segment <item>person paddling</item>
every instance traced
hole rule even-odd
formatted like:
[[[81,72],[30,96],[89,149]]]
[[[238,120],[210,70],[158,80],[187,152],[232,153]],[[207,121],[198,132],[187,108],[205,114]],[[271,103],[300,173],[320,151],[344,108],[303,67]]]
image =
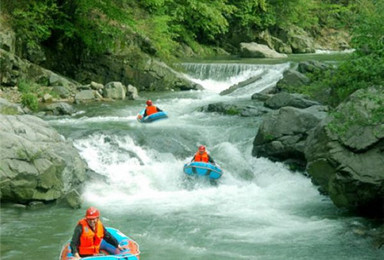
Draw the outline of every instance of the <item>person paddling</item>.
[[[195,161],[196,162],[203,162],[208,163],[215,164],[214,160],[213,159],[206,151],[206,147],[204,145],[200,145],[198,148],[198,150],[192,159],[191,162]]]
[[[70,243],[71,251],[74,256],[74,260],[81,259],[81,257],[91,256],[99,254],[100,250],[100,245],[103,239],[110,244],[120,250],[123,250],[116,239],[107,231],[101,221],[99,220],[100,214],[99,210],[93,207],[91,207],[86,210],[85,218],[81,219],[78,223],[75,229]]]
[[[163,111],[161,109],[153,105],[152,101],[151,100],[147,100],[146,102],[146,106],[147,105],[145,110],[143,116],[144,117],[151,115],[155,113]]]

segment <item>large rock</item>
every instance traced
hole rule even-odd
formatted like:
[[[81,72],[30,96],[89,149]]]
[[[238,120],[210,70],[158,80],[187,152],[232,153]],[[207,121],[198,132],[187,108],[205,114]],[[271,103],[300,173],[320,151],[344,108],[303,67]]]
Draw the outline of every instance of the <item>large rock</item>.
[[[174,70],[164,63],[155,59],[149,59],[145,64],[142,77],[147,83],[148,90],[191,90],[202,89],[202,87],[186,78],[184,75]],[[140,84],[134,84],[138,86]]]
[[[299,62],[298,67],[298,72],[306,74],[308,73],[312,73],[312,74],[316,73],[320,73],[333,67],[332,65],[322,62],[314,60],[309,60],[311,61],[305,61]]]
[[[308,77],[301,73],[295,70],[291,69],[289,69],[283,73],[283,78],[278,81],[276,85],[276,87],[279,91],[283,91],[290,88],[298,88],[303,87],[309,85],[310,81]]]
[[[124,56],[110,55],[106,55],[88,60],[84,60],[75,75],[76,81],[85,82],[96,81],[105,84],[109,82],[116,81],[121,82],[124,86],[132,85],[137,87],[139,91],[153,91],[176,90],[202,89],[202,87],[188,79],[181,73],[174,70],[166,64],[139,52],[135,53],[133,52]]]
[[[322,121],[308,138],[305,147],[305,156],[308,162],[307,170],[316,184],[320,185],[321,189],[330,196],[335,205],[357,211],[363,214],[379,214],[384,215],[384,112],[383,108],[384,100],[384,87],[376,87],[355,92],[348,101],[340,105],[334,113]]]
[[[235,91],[240,88],[242,88],[258,81],[266,74],[266,71],[264,71],[259,74],[255,76],[253,76],[245,80],[231,86],[227,89],[221,92],[220,91],[220,95],[226,95],[231,93]]]
[[[277,109],[288,106],[299,108],[307,108],[316,105],[321,105],[317,102],[306,98],[302,95],[298,94],[290,94],[285,92],[281,92],[273,96],[265,101],[265,106],[272,109]]]
[[[283,58],[288,57],[286,56],[288,55],[279,53],[274,50],[263,44],[258,44],[254,42],[249,42],[251,43],[241,43],[240,46],[240,53],[241,57],[252,58]]]
[[[303,29],[297,26],[288,26],[290,27],[284,29],[280,29],[278,33],[277,38],[281,39],[283,42],[288,44],[291,46],[293,53],[314,53],[315,51],[315,44],[313,38]]]
[[[135,100],[139,98],[138,92],[137,88],[131,85],[128,85],[127,88],[127,94],[126,92],[127,99],[131,100]]]
[[[5,50],[14,54],[15,52],[16,39],[14,31],[3,21],[2,17],[0,17],[1,21],[0,32],[0,48]]]
[[[108,98],[114,99],[121,100],[125,99],[127,90],[125,86],[120,82],[110,82],[106,84],[103,90],[103,97]]]
[[[315,41],[316,49],[319,50],[323,49],[324,50],[344,50],[351,49],[350,43],[351,37],[348,32],[340,30],[341,29],[335,29],[326,27],[321,29],[316,33],[315,37]]]
[[[15,104],[8,101],[6,99],[0,98],[0,114],[15,115],[20,114],[24,114],[24,112],[20,106],[20,105]]]
[[[93,90],[82,90],[77,93],[76,93],[75,97],[75,101],[78,103],[86,102],[95,101],[95,100],[97,96],[97,91]]]
[[[82,183],[86,178],[86,164],[80,157],[76,149],[44,121],[36,117],[28,115],[18,116],[10,116],[0,115],[0,197],[2,202],[12,202],[26,204],[35,201],[49,202],[64,198]],[[73,202],[73,195],[71,197]]]
[[[24,80],[30,82],[34,82],[44,86],[61,86],[71,93],[75,93],[77,88],[80,84],[77,82],[66,78],[51,71],[32,63],[4,50],[0,49],[0,62],[1,66],[0,83],[3,86],[8,87],[6,86],[12,87],[17,86],[19,80]]]
[[[220,103],[216,103],[210,104],[201,108],[202,111],[207,112],[214,112],[229,115],[239,115],[243,117],[254,117],[261,116],[269,112],[270,110],[260,105],[239,104],[219,102]]]
[[[46,114],[61,115],[72,115],[75,111],[75,110],[72,105],[69,104],[64,102],[59,102],[55,103],[52,103],[47,105],[42,108],[42,110],[46,112]]]
[[[326,108],[322,106],[313,106],[304,109],[300,109],[288,106],[271,112],[266,115],[262,123],[254,140],[253,145],[252,155],[258,157],[266,157],[274,161],[282,161],[298,169],[304,169],[306,164],[304,153],[305,143],[309,133],[326,115]]]
[[[290,54],[292,53],[292,49],[291,46],[284,42],[280,39],[271,35],[268,29],[258,34],[257,38],[259,43],[268,45],[271,49],[275,50],[280,53]]]

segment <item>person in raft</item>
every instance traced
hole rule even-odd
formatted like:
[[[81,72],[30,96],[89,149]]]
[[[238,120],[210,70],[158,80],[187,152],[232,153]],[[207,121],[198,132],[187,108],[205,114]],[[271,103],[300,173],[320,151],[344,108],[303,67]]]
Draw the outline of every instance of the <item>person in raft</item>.
[[[123,250],[116,239],[106,230],[104,226],[99,219],[100,215],[99,210],[93,207],[91,207],[86,210],[85,218],[81,219],[78,223],[74,231],[73,236],[70,243],[71,251],[74,256],[73,260],[74,259],[81,259],[81,257],[91,256],[99,254],[100,244],[103,239],[110,244],[114,246],[119,250]]]
[[[206,151],[206,147],[204,145],[200,145],[198,148],[198,150],[192,159],[191,162],[203,162],[208,163],[215,164],[215,163],[213,159]]]
[[[144,113],[143,117],[145,117],[155,113],[163,111],[161,109],[153,105],[153,104],[151,100],[147,100],[146,102],[146,106],[147,105],[145,110]]]

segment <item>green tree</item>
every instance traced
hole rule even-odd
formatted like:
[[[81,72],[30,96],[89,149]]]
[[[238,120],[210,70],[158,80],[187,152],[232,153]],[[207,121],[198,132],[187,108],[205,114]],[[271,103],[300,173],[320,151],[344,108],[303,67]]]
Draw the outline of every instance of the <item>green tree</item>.
[[[29,1],[22,6],[16,6],[12,13],[13,17],[13,25],[16,31],[18,36],[22,39],[25,44],[30,47],[35,47],[43,41],[48,39],[51,35],[52,30],[56,29],[61,28],[62,21],[66,19],[66,15],[61,12],[58,7],[54,0],[42,0],[40,1],[35,0]]]
[[[258,29],[262,30],[267,27],[276,23],[275,19],[269,15],[266,0],[230,0],[231,4],[236,7],[236,8],[231,17],[231,23],[232,25],[250,29]]]
[[[171,22],[171,27],[176,33],[180,35],[180,40],[184,41],[190,37],[202,43],[210,43],[214,42],[215,37],[228,31],[228,27],[229,25],[226,17],[233,12],[233,6],[226,4],[227,0],[214,0],[210,1],[200,0],[175,0],[167,2],[169,15],[173,18]]]
[[[235,7],[227,3],[227,0],[214,0],[210,1],[200,0],[145,0],[140,2],[140,6],[152,15],[149,18],[141,22],[141,28],[145,28],[145,32],[150,34],[151,39],[154,35],[156,41],[162,46],[161,51],[171,53],[175,51],[175,45],[186,44],[196,50],[197,43],[208,44],[215,44],[219,36],[225,34],[229,29],[229,24],[227,19],[235,9]],[[170,45],[169,49],[164,45]]]
[[[267,9],[274,17],[276,22],[276,26],[283,28],[287,28],[291,25],[296,25],[303,28],[309,28],[317,23],[317,17],[314,11],[316,8],[318,3],[314,0],[266,0],[267,4]]]
[[[356,13],[350,17],[350,24],[353,25],[351,45],[355,50],[353,54],[346,60],[340,63],[336,69],[332,69],[319,75],[315,75],[318,80],[313,83],[307,88],[312,96],[321,96],[326,97],[323,101],[333,106],[336,106],[346,99],[351,94],[357,90],[375,85],[384,85],[384,1],[378,1],[362,0],[353,3],[353,9]]]
[[[112,0],[108,1],[100,0],[78,0],[72,2],[74,11],[72,21],[75,28],[75,37],[85,44],[87,49],[96,53],[101,53],[110,49],[113,49],[116,42],[123,42],[127,28],[135,24],[129,11],[126,7],[127,1],[122,1]]]
[[[384,85],[384,1],[376,1],[362,0],[360,3],[359,13],[355,22],[355,26],[353,30],[351,44],[356,50],[349,60],[341,64],[335,74],[331,77],[330,82],[333,94],[333,104],[337,104],[343,100],[357,89],[369,87],[373,85]]]

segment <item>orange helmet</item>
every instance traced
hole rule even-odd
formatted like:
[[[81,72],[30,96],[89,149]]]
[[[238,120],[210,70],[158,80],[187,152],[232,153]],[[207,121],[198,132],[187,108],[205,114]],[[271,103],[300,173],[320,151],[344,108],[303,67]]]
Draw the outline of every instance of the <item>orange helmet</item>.
[[[150,106],[152,105],[152,101],[151,100],[147,100],[146,103],[149,107]]]
[[[198,150],[204,152],[206,149],[204,145],[200,145],[202,146],[199,146]]]
[[[85,217],[88,219],[94,219],[99,217],[100,215],[100,214],[99,210],[94,207],[91,207],[87,209]]]

